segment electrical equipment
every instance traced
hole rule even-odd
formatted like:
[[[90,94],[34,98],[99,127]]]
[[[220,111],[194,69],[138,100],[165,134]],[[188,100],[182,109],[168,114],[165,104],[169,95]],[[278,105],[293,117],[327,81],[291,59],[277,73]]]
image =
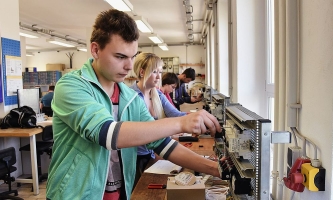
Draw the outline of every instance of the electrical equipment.
[[[219,169],[220,176],[222,180],[230,180],[232,175],[232,172],[234,168],[233,169],[233,164],[231,160],[229,158],[223,157],[221,157],[223,158],[219,160],[218,171]]]
[[[251,183],[250,185],[251,179],[249,178],[241,178],[241,177],[237,171],[233,174],[232,178],[231,183],[233,191],[233,193],[238,195],[241,194],[246,194],[250,196],[251,196],[251,190],[252,192]]]
[[[297,158],[299,158],[303,156],[302,149],[302,148],[298,146],[294,146],[292,147],[288,147],[287,158],[287,174],[289,174],[290,170]]]
[[[227,124],[226,125],[227,127],[225,136],[226,140],[226,145],[228,146],[229,152],[231,152],[235,153],[236,158],[250,159],[251,157],[251,131],[244,129],[246,130],[242,130],[236,125],[235,125],[233,121],[229,120],[227,120]]]
[[[288,176],[283,178],[284,183],[286,187],[294,191],[299,192],[303,192],[304,190],[304,186],[299,180],[299,175],[301,175],[301,168],[302,164],[311,162],[310,159],[304,157],[300,157],[299,159],[298,157],[290,170],[290,171],[288,174]]]
[[[230,189],[232,196],[236,199],[265,200],[270,198],[270,150],[271,124],[270,120],[262,118],[262,117],[238,104],[229,104],[225,109],[226,122],[224,126],[226,132],[224,141],[226,150],[224,156],[231,159],[233,166],[233,170],[231,171],[232,179],[230,182]],[[232,146],[237,143],[236,147],[231,150],[230,146]]]
[[[305,187],[311,191],[325,191],[325,177],[326,169],[320,166],[316,167],[313,166],[311,161],[311,164],[309,163],[302,164],[301,169],[301,173],[303,176],[303,180],[302,182]]]

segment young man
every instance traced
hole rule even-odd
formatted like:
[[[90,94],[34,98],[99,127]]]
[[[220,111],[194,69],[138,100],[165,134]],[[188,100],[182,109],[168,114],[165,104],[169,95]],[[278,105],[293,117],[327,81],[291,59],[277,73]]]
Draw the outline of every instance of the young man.
[[[43,113],[48,116],[52,118],[53,112],[51,108],[51,104],[54,94],[54,90],[55,86],[49,86],[48,93],[43,96],[40,103],[40,108],[42,112]]]
[[[48,91],[48,93],[43,96],[40,103],[40,109],[43,109],[43,107],[51,107],[51,103],[53,98],[54,92],[54,90],[55,86],[49,86]]]
[[[54,141],[52,159],[50,165],[47,186],[47,199],[55,200],[70,199],[130,199],[135,175],[137,146],[146,144],[148,148],[152,149],[162,157],[184,167],[216,176],[219,176],[217,163],[206,159],[189,150],[168,137],[181,132],[188,132],[200,134],[209,130],[213,135],[222,129],[216,118],[204,110],[182,117],[168,118],[154,121],[144,102],[135,91],[127,87],[123,82],[126,76],[132,68],[134,59],[137,53],[139,33],[134,20],[125,13],[115,10],[109,10],[99,14],[93,27],[90,50],[93,57],[86,62],[81,69],[66,74],[57,83],[52,105],[54,113],[53,120]]]
[[[179,86],[175,89],[175,97],[173,93],[170,93],[170,95],[172,99],[174,104],[179,111],[180,109],[180,105],[184,103],[194,103],[198,102],[202,100],[202,97],[195,97],[191,96],[186,92],[185,83],[188,83],[194,80],[195,80],[195,70],[192,68],[188,68],[184,70],[182,74],[178,75],[180,82]]]

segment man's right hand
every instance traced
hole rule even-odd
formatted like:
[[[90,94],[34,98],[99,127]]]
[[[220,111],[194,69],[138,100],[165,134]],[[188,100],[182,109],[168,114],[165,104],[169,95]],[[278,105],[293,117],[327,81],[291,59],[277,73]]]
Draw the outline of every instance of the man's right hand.
[[[218,121],[215,116],[211,115],[211,114],[204,110],[200,110],[200,111],[195,112],[185,116],[181,117],[182,132],[192,133],[195,134],[199,135],[205,133],[209,131],[212,137],[214,137],[216,132],[221,132],[221,127]]]

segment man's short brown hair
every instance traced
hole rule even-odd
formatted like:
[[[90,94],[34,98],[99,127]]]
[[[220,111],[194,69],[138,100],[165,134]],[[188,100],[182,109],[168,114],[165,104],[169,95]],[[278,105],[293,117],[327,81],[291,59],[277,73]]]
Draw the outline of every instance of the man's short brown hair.
[[[106,11],[101,12],[96,18],[91,37],[90,42],[97,42],[101,49],[104,49],[107,43],[109,43],[112,35],[117,35],[121,36],[123,40],[129,43],[138,40],[139,36],[139,31],[134,20],[127,14],[121,11],[115,9],[111,9]]]

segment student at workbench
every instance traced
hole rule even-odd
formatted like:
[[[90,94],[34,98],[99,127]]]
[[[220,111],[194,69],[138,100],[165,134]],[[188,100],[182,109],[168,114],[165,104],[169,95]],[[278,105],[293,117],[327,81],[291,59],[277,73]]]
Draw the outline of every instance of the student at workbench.
[[[133,70],[138,78],[138,80],[130,87],[135,90],[144,101],[150,113],[155,120],[160,119],[167,117],[174,117],[183,116],[188,113],[178,111],[168,100],[164,94],[158,89],[161,84],[162,69],[163,61],[159,57],[152,53],[140,53],[136,58],[134,64],[134,68]],[[155,159],[155,155],[153,150],[146,147],[146,145],[138,146],[137,167],[137,178],[139,177],[146,167],[147,164],[150,159]]]
[[[65,74],[57,83],[52,103],[53,114],[53,126],[54,142],[51,163],[50,163],[46,198],[52,200],[75,199],[105,199],[109,200],[122,199],[130,199],[136,171],[137,146],[146,144],[148,148],[152,149],[163,158],[183,167],[215,176],[219,176],[218,163],[204,158],[172,140],[169,136],[183,132],[190,132],[196,134],[201,134],[209,131],[213,136],[217,131],[221,131],[221,127],[216,118],[204,110],[180,117],[166,118],[155,121],[141,97],[133,90],[128,87],[122,82],[133,67],[133,63],[138,51],[138,45],[139,31],[134,20],[127,13],[112,9],[100,13],[97,17],[93,29],[90,41],[90,51],[93,58],[89,59],[80,69]]]

